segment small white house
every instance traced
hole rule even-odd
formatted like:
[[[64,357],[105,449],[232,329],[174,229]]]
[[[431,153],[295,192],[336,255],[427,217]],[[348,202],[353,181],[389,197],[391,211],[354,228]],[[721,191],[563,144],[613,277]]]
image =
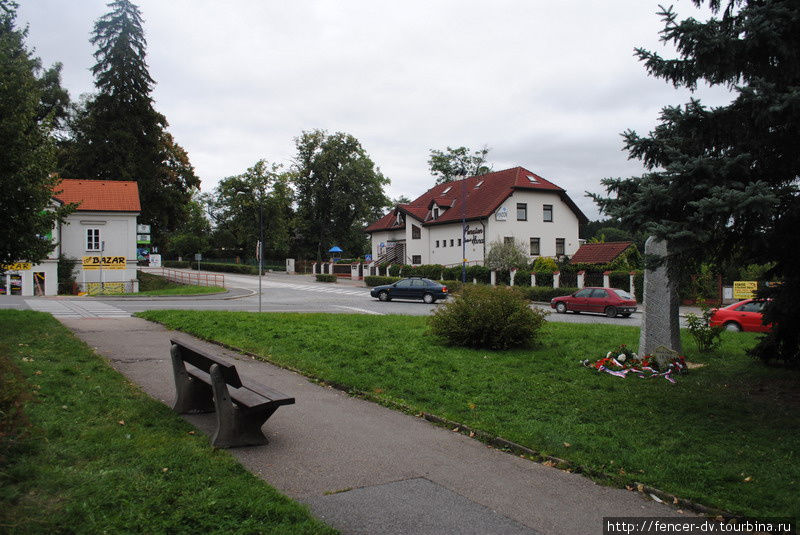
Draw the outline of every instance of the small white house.
[[[557,257],[574,254],[580,245],[578,237],[580,224],[587,222],[587,218],[562,188],[521,167],[517,167],[435,186],[411,203],[398,205],[386,215],[365,229],[371,238],[373,260],[379,263],[430,264],[452,265],[461,264],[463,258],[468,263],[483,264],[490,242],[513,240],[524,247],[532,260],[540,256]]]
[[[55,246],[48,258],[37,264],[18,262],[9,266],[0,281],[0,294],[31,296],[36,295],[56,295],[58,290],[57,282],[57,265],[59,254],[77,261],[75,272],[77,281],[82,291],[92,292],[100,289],[101,284],[105,291],[134,292],[139,290],[136,281],[136,269],[137,217],[141,210],[137,183],[133,181],[81,180],[64,179],[54,189],[53,203],[59,205],[75,203],[78,208],[60,225],[56,225],[52,235]]]

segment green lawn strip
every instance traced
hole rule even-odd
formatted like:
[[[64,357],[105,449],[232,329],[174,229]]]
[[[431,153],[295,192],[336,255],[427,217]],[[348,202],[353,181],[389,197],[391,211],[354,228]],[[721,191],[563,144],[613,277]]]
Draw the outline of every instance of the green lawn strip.
[[[122,295],[139,296],[159,296],[182,295],[210,294],[226,292],[225,288],[214,286],[190,285],[177,283],[169,280],[164,277],[140,271],[138,272],[139,288],[140,292]]]
[[[309,375],[464,424],[542,452],[612,476],[616,484],[642,483],[702,504],[750,516],[800,516],[800,500],[796,499],[800,473],[797,458],[800,418],[796,394],[800,381],[798,372],[765,367],[746,356],[745,350],[754,344],[755,336],[747,333],[723,333],[723,346],[712,356],[699,356],[687,334],[683,341],[688,361],[705,364],[672,384],[664,379],[618,378],[580,366],[579,359],[598,359],[618,344],[638,345],[639,328],[619,326],[546,323],[541,341],[534,349],[497,352],[446,347],[426,333],[425,317],[304,314],[254,314],[242,312],[148,311],[139,316],[253,353],[278,364],[302,370]]]
[[[167,407],[149,397],[115,371],[49,315],[27,311],[0,311],[0,358],[9,359],[21,369],[35,395],[25,409],[33,427],[31,437],[12,450],[0,468],[0,532],[21,533],[247,533],[302,534],[336,533],[309,515],[307,509],[284,496],[247,471],[225,451],[212,449],[205,437]]]

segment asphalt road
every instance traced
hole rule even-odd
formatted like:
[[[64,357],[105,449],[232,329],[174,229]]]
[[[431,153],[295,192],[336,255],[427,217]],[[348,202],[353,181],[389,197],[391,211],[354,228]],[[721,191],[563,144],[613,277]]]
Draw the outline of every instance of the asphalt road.
[[[255,312],[259,310],[258,277],[249,275],[225,274],[225,281],[230,293],[204,296],[170,297],[93,297],[55,298],[0,296],[0,308],[30,308],[52,313],[58,317],[117,317],[147,310],[160,309],[224,310]],[[352,313],[382,315],[390,314],[424,316],[432,313],[442,302],[428,306],[420,301],[401,301],[381,302],[369,295],[370,290],[357,281],[342,280],[335,284],[315,282],[312,276],[269,273],[262,277],[261,310],[265,312],[303,312]],[[616,317],[612,319],[599,314],[558,314],[546,305],[532,305],[552,313],[547,317],[549,321],[640,326],[642,313],[635,313],[629,318]]]

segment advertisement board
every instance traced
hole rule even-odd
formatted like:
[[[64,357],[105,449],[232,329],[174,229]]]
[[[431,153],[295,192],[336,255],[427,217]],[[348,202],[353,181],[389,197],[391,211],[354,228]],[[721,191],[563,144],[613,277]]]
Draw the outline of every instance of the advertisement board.
[[[107,269],[125,269],[127,266],[127,259],[123,256],[104,256],[102,257],[98,256],[82,256],[82,266],[84,270]]]
[[[756,297],[756,293],[758,289],[758,281],[734,281],[733,286],[733,299],[751,299]]]

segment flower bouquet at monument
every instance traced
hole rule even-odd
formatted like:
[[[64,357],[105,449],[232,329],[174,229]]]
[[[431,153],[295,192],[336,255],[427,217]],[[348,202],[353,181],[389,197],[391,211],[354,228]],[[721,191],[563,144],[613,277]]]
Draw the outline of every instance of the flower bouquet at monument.
[[[677,355],[668,361],[657,359],[650,355],[646,355],[640,358],[637,354],[623,344],[608,352],[605,356],[594,362],[587,359],[580,362],[585,366],[593,368],[600,372],[604,372],[624,379],[628,374],[633,373],[641,378],[662,377],[675,384],[672,375],[678,373],[686,373],[687,367],[683,356]]]

